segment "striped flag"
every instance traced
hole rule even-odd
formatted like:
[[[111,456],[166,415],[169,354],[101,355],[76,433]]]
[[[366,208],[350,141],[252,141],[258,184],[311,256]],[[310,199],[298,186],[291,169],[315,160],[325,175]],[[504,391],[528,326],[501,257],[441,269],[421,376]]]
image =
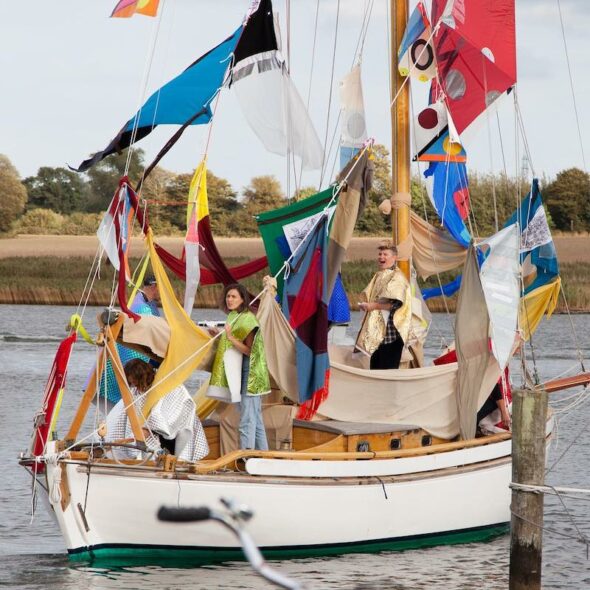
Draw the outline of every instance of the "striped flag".
[[[136,14],[141,14],[154,17],[157,15],[158,8],[160,0],[120,0],[115,7],[111,15],[111,18],[129,18]]]

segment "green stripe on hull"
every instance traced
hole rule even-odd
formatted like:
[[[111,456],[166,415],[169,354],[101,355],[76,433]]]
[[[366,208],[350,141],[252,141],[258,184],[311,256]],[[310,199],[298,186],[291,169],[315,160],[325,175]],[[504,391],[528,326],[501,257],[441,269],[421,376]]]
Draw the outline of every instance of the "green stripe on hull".
[[[321,557],[339,555],[349,553],[374,553],[386,551],[399,551],[424,548],[436,546],[488,541],[496,537],[507,533],[509,529],[508,522],[484,527],[442,533],[356,543],[268,548],[261,549],[265,558],[278,560],[294,558]],[[110,566],[144,565],[148,564],[181,567],[205,565],[227,561],[245,560],[241,549],[220,549],[208,547],[195,547],[140,545],[101,545],[86,549],[70,551],[69,558],[75,561],[90,561]]]

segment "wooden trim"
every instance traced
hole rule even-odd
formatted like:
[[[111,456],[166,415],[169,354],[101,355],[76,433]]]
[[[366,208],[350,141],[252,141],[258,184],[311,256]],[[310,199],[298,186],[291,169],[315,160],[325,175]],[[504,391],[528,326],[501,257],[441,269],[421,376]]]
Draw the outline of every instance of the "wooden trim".
[[[106,351],[104,345],[105,326],[98,315],[97,319],[99,324],[100,330],[99,338],[96,339],[103,347],[97,365],[92,372],[86,389],[81,400],[76,413],[72,421],[68,432],[65,437],[66,441],[74,442],[76,439],[88,411],[90,405],[96,394],[97,375],[101,375],[104,369]],[[111,328],[111,334],[113,338],[117,337],[123,325],[123,319],[121,315]]]
[[[142,428],[142,423],[139,419],[134,402],[133,397],[123,371],[122,363],[119,356],[115,343],[115,339],[108,326],[106,327],[106,343],[107,349],[111,357],[111,364],[120,390],[121,396],[125,405],[125,410],[134,436],[136,441],[145,443],[145,439]],[[121,321],[122,323],[122,316],[120,316]]]
[[[217,460],[209,461],[205,464],[196,463],[191,471],[200,474],[206,474],[229,466],[240,460],[255,458],[297,460],[336,460],[381,459],[404,458],[428,455],[481,446],[511,439],[511,433],[499,433],[490,436],[412,449],[403,449],[394,451],[360,452],[323,452],[303,451],[299,452],[285,451],[262,451],[246,450],[234,451],[225,455]]]
[[[551,393],[578,386],[590,384],[590,372],[585,372],[577,375],[548,381],[540,385],[537,389],[544,389],[547,393]]]

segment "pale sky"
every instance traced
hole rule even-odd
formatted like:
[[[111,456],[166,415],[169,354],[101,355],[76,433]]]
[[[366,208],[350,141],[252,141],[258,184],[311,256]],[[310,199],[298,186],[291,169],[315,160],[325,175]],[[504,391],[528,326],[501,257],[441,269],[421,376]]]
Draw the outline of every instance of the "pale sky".
[[[0,152],[8,156],[23,177],[35,174],[40,166],[77,165],[92,152],[103,149],[141,104],[155,89],[236,30],[251,0],[161,0],[163,12],[146,90],[143,82],[158,21],[141,15],[128,19],[108,19],[116,0],[0,0],[0,69],[3,83],[0,98]],[[558,0],[517,0],[518,96],[536,174],[552,176],[561,169],[583,165],[559,20]],[[256,175],[275,174],[286,188],[286,158],[266,152],[246,123],[231,90],[223,92],[216,115],[209,152],[209,168],[226,179],[239,191]],[[363,79],[369,136],[389,146],[386,0],[375,0],[363,54]],[[578,110],[586,155],[590,160],[590,80],[590,3],[586,0],[561,0]],[[322,143],[325,137],[337,0],[319,0],[318,37],[311,90],[311,115]],[[318,0],[295,0],[291,1],[291,74],[304,100],[308,99],[315,13]],[[341,0],[329,134],[330,142],[338,112],[338,82],[351,67],[367,0]],[[496,117],[488,127],[467,144],[470,170],[497,172],[503,168]],[[205,146],[206,126],[190,129],[160,165],[176,172],[190,172],[197,165]],[[500,108],[500,125],[509,175],[522,165],[515,154],[513,105],[509,102]],[[139,143],[150,160],[177,128],[165,125]],[[280,14],[284,44],[286,35],[285,0],[274,0],[274,7]],[[417,111],[425,106],[424,90],[414,92]],[[309,173],[303,177],[303,185],[318,183],[318,173]]]

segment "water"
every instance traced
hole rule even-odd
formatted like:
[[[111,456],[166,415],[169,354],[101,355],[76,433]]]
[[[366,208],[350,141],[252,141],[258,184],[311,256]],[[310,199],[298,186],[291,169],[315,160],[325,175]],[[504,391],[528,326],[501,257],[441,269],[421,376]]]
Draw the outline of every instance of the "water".
[[[16,462],[18,453],[27,447],[34,413],[38,408],[54,354],[72,309],[63,307],[0,305],[0,431],[3,437],[0,447],[0,465],[5,466],[0,482],[0,586],[17,589],[142,588],[224,588],[241,589],[270,587],[241,562],[190,569],[147,567],[104,569],[71,563],[66,556],[62,539],[47,512],[39,505],[34,521],[30,523],[30,482],[28,474]],[[341,589],[357,588],[428,589],[506,588],[508,583],[509,538],[505,536],[485,544],[438,547],[425,550],[275,562],[277,568],[310,587]],[[590,563],[585,545],[576,539],[583,535],[590,540],[590,497],[585,501],[563,498],[567,512],[558,497],[546,496],[543,566],[544,588],[581,588],[590,586]],[[565,452],[564,456],[549,472],[547,482],[554,485],[590,488],[590,454],[587,427],[590,417],[590,400],[585,400],[570,411],[558,414],[558,431],[548,459],[549,467]],[[568,369],[578,370],[576,347],[569,319],[563,315],[545,321],[535,337],[539,372],[542,379],[554,378]],[[68,424],[94,357],[91,347],[82,342],[77,345],[75,362],[71,364],[60,424]],[[452,320],[443,314],[435,316],[427,356],[436,357],[442,341],[452,341]],[[590,357],[590,314],[572,317],[584,356]],[[578,390],[568,390],[551,396],[551,403],[557,410],[574,402]],[[214,311],[198,311],[193,315],[201,319],[223,318],[222,313]],[[87,327],[93,332],[95,312],[91,310],[85,315]],[[519,383],[518,370],[513,367],[513,378]]]

